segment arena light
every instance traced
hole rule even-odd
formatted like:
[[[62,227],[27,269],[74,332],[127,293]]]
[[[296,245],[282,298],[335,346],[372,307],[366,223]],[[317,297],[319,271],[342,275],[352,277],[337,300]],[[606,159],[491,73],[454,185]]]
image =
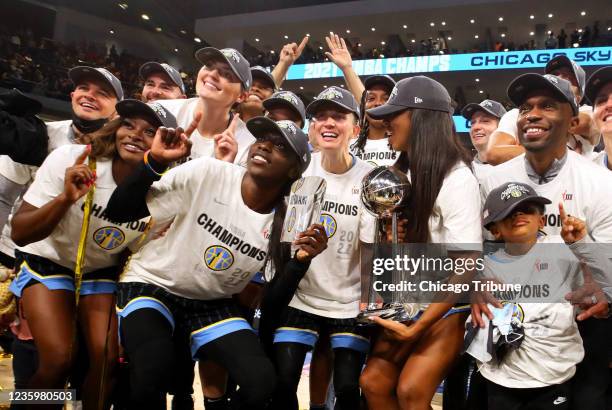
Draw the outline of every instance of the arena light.
[[[308,33],[305,34],[307,35],[305,36],[310,37],[310,34]]]
[[[571,45],[575,48],[578,48],[579,47],[579,43],[573,43],[573,45]]]
[[[270,50],[270,52],[271,54],[275,54],[275,50]]]
[[[446,22],[444,21],[442,21],[441,24],[442,26],[446,26]]]
[[[327,85],[323,85],[323,88],[327,88]]]
[[[385,41],[381,41],[381,45],[385,45],[387,43]]]
[[[110,33],[111,35],[116,33],[115,32],[113,29],[110,29],[109,31],[109,35]]]
[[[255,38],[255,41],[258,42],[261,40],[259,38]]]
[[[126,3],[118,3],[118,5],[121,9],[126,10],[128,8],[128,4]]]
[[[385,57],[382,53],[381,55],[380,53],[379,58],[384,59]]]
[[[535,17],[534,15],[530,15],[529,17],[532,21]]]
[[[479,90],[479,94],[483,94],[485,92],[483,90]]]
[[[500,16],[498,19],[498,21],[502,22],[504,19],[504,18]]]
[[[551,30],[548,30],[547,34],[550,34],[548,35],[552,34],[552,31]],[[579,31],[580,31],[580,30],[579,29]]]
[[[479,35],[477,34],[473,36],[475,37],[473,38],[478,39],[479,37]]]
[[[302,86],[299,87],[300,90],[304,90],[304,87]]]
[[[187,33],[187,31],[183,29],[181,29],[180,32],[181,34],[186,35]]]
[[[452,38],[450,35],[448,38],[447,36],[447,40],[450,40],[448,41],[452,40]]]
[[[535,33],[533,31],[529,33],[530,36],[534,36]]]
[[[553,16],[552,12],[551,14],[550,12],[548,15],[548,18],[552,18]]]
[[[476,77],[475,82],[479,82],[480,81],[478,77],[477,79]]]
[[[405,30],[406,28],[407,30],[408,26],[404,24],[403,27]]]
[[[345,87],[344,84],[339,85],[343,88]]]
[[[321,46],[318,47],[320,48],[318,49],[323,50],[323,47]]]
[[[475,20],[474,19],[470,19],[470,23],[473,24],[475,23]]]
[[[347,29],[346,32],[348,35],[349,33],[350,35],[351,31]]]
[[[581,33],[583,32],[583,29],[578,29],[578,32]]]
[[[415,39],[411,39],[411,43],[415,43],[417,41]]]
[[[608,31],[612,31],[612,27],[608,27],[607,30]]]
[[[154,29],[158,32],[162,32],[162,28],[161,27],[157,27]]]
[[[362,46],[362,43],[358,43],[357,46],[360,47]]]
[[[180,51],[178,50],[180,49],[176,48],[175,47],[174,52],[178,52],[177,53]]]
[[[501,33],[501,37],[504,38],[506,37],[506,34],[505,33]]]
[[[150,20],[150,17],[146,14],[142,14],[141,17],[143,20]]]
[[[509,50],[510,49],[506,48],[505,47],[504,52],[508,52]]]
[[[372,31],[374,32],[376,29],[375,27],[372,27],[371,30]]]
[[[585,11],[581,11],[580,15],[583,16],[587,15],[586,14],[586,12]]]
[[[284,38],[287,39],[289,38],[288,35],[284,35]]]
[[[430,26],[433,27],[435,26],[435,23],[434,22],[430,22]]]
[[[202,40],[198,37],[194,37],[194,41],[197,43],[201,43]]]

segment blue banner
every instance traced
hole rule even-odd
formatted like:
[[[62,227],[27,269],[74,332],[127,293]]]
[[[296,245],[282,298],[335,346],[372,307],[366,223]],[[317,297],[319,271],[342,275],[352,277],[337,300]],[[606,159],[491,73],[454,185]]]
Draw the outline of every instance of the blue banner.
[[[469,133],[470,128],[469,121],[462,116],[460,115],[454,115],[453,118],[456,129],[456,132],[460,132]]]
[[[560,55],[566,55],[582,66],[612,65],[612,47],[594,47],[592,48],[580,48],[545,50],[538,50],[503,52],[439,55],[361,60],[353,61],[353,68],[359,76],[366,76],[378,74],[387,74],[392,75],[401,74],[481,70],[513,69],[522,68],[542,68],[554,57]],[[293,65],[288,72],[287,80],[296,80],[341,77],[342,73],[334,63],[327,62],[325,63],[317,63]]]

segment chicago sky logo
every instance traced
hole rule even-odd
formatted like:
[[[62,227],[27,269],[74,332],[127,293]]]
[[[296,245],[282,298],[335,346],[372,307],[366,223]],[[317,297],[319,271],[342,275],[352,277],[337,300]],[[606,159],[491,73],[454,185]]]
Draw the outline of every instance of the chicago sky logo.
[[[205,262],[207,266],[212,270],[216,271],[220,271],[225,270],[231,267],[234,261],[234,257],[230,250],[222,246],[211,246],[206,249],[204,256]]]
[[[326,213],[322,213],[320,219],[320,223],[325,229],[326,234],[328,238],[330,238],[335,234],[337,229],[337,225],[336,221],[332,215]]]

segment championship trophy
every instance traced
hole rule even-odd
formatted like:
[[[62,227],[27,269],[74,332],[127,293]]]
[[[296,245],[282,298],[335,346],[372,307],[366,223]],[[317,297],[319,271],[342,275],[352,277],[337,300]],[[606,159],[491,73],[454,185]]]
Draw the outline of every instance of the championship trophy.
[[[405,173],[393,167],[387,166],[379,166],[368,173],[362,181],[361,192],[361,200],[366,209],[376,217],[376,232],[374,248],[374,258],[378,257],[377,253],[381,251],[382,235],[381,224],[384,219],[391,219],[392,238],[391,249],[393,258],[402,251],[398,243],[398,214],[400,209],[407,205],[411,189],[411,185]],[[414,303],[403,303],[408,298],[399,291],[391,293],[390,298],[381,303],[381,297],[370,285],[374,277],[371,271],[367,279],[368,287],[362,286],[362,291],[367,292],[367,300],[362,294],[362,302],[367,301],[367,307],[361,311],[357,318],[360,323],[371,323],[369,318],[375,316],[400,322],[412,319],[418,313],[419,305]],[[404,277],[405,272],[395,269],[391,273],[392,283],[400,283]]]
[[[326,182],[323,178],[314,176],[307,176],[296,181],[292,184],[290,194],[287,200],[287,214],[284,221],[281,241],[290,243],[297,239],[299,234],[307,229],[311,224],[319,222],[326,189]]]

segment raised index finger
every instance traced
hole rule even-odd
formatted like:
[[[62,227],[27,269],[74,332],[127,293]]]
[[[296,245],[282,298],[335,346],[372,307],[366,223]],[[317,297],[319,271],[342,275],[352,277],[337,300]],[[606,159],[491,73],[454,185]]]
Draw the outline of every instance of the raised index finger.
[[[300,55],[304,49],[309,39],[309,37],[308,36],[304,36],[304,37],[300,43],[297,49],[297,54]]]
[[[195,114],[193,119],[189,126],[185,129],[184,134],[188,137],[190,137],[197,127],[199,123],[202,114],[199,112]]]
[[[84,163],[91,151],[91,145],[87,145],[84,150],[76,159],[74,165],[79,165]]]
[[[559,209],[560,217],[563,223],[564,222],[567,220],[567,215],[564,209],[563,203],[561,202],[559,202]]]
[[[232,133],[235,133],[236,128],[238,124],[240,117],[240,115],[238,114],[234,114],[231,122],[227,129],[229,131]]]

